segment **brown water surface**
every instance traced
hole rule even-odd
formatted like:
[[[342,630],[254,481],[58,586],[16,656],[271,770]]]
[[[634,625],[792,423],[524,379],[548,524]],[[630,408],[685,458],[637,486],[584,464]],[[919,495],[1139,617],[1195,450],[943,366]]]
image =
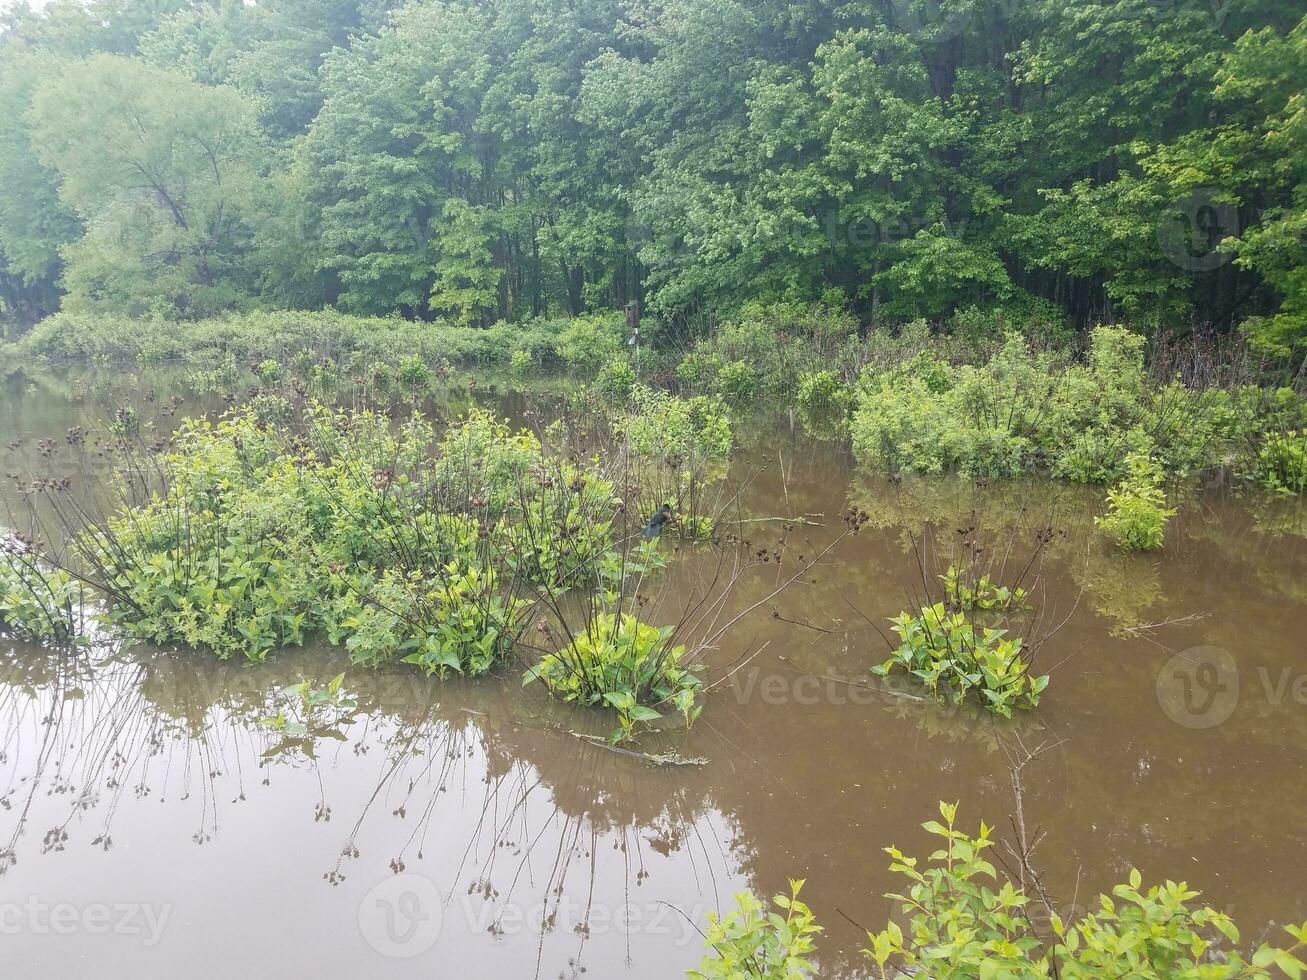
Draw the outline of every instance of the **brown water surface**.
[[[1147,880],[1184,879],[1234,916],[1248,939],[1307,916],[1307,521],[1298,502],[1204,491],[1185,497],[1159,557],[1119,557],[1092,531],[1099,493],[1034,479],[984,486],[955,478],[894,483],[855,472],[842,446],[813,439],[786,418],[745,424],[735,470],[754,545],[774,543],[783,525],[760,518],[811,516],[791,534],[791,552],[815,554],[839,536],[850,503],[866,510],[869,523],[793,589],[740,620],[710,657],[721,683],[694,728],[647,737],[640,748],[707,759],[706,766],[656,768],[575,737],[574,732],[606,733],[611,720],[554,703],[510,668],[499,678],[439,683],[402,670],[364,671],[333,650],[291,650],[265,665],[226,664],[195,654],[109,644],[67,653],[0,641],[0,957],[6,977],[302,976],[671,977],[700,961],[704,917],[746,886],[770,896],[797,877],[825,929],[817,955],[822,977],[863,976],[861,925],[880,928],[889,913],[886,844],[924,855],[933,847],[919,827],[941,800],[960,801],[965,825],[985,818],[1010,840],[1015,803],[1009,761],[1025,747],[1045,750],[1022,771],[1025,825],[1045,832],[1034,859],[1059,907],[1082,907],[1138,866]],[[1061,626],[1038,654],[1054,676],[1039,709],[1008,724],[914,700],[912,688],[868,689],[868,668],[885,657],[888,621],[922,591],[921,561],[935,571],[956,548],[957,529],[976,525],[976,537],[1016,567],[1031,553],[1037,527],[1061,531],[1042,559],[1035,599],[1044,624]],[[16,372],[0,383],[0,453],[6,474],[65,466],[74,479],[86,472],[64,438],[72,425],[94,434],[108,410],[129,400],[151,418],[178,393],[177,415],[221,409],[220,401],[188,393],[178,371],[146,376]],[[336,724],[290,739],[261,723],[283,703],[282,687],[307,677],[319,684],[343,670],[358,705]],[[711,556],[664,542],[670,561],[657,611],[668,616]],[[795,566],[750,571],[730,607],[746,609]],[[539,399],[482,388],[477,398],[520,420]],[[8,485],[2,497],[19,522],[24,504]]]

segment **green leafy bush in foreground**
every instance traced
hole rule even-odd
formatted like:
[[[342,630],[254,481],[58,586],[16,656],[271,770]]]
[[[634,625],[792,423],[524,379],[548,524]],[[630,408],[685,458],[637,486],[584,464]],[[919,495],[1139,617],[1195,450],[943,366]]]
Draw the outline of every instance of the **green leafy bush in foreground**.
[[[1272,977],[1271,969],[1296,980],[1307,968],[1301,956],[1307,945],[1307,924],[1285,928],[1294,943],[1285,950],[1263,944],[1247,959],[1239,950],[1240,934],[1227,914],[1193,904],[1200,894],[1179,881],[1144,888],[1141,872],[1133,869],[1128,881],[1099,896],[1096,910],[1067,920],[1052,914],[1048,931],[1036,927],[1032,897],[1000,876],[985,854],[993,845],[990,828],[982,823],[975,837],[956,828],[956,805],[940,803],[941,820],[922,824],[925,830],[943,842],[925,863],[890,846],[891,870],[907,881],[906,891],[885,896],[898,903],[903,919],[871,933],[863,953],[874,965],[873,975],[886,979],[906,975],[963,980],[1000,977],[1015,980],[1055,976],[1076,980],[1106,977],[1130,977],[1142,980],[1239,980]],[[737,896],[738,910],[721,919],[709,918],[707,956],[690,978],[794,980],[812,975],[813,937],[820,932],[809,909],[797,901],[798,883],[792,883],[791,894],[773,900],[787,914],[763,913],[758,899],[748,892]]]
[[[1251,475],[1257,482],[1268,489],[1285,494],[1301,494],[1307,491],[1307,431],[1290,430],[1285,432],[1271,434],[1258,452],[1251,468]]]
[[[672,644],[670,630],[652,627],[627,614],[600,613],[565,648],[548,655],[526,673],[524,684],[540,679],[557,697],[589,706],[605,705],[617,712],[620,727],[612,733],[611,740],[615,742],[631,737],[635,724],[656,721],[663,717],[658,708],[667,704],[679,712],[687,724],[692,724],[701,709],[694,702],[701,684],[696,666],[684,663],[685,647]]]
[[[814,967],[809,957],[815,946],[814,940],[822,931],[810,909],[798,897],[804,882],[800,880],[790,880],[790,894],[774,896],[773,902],[783,913],[765,910],[761,902],[751,892],[745,891],[736,896],[737,908],[722,916],[710,913],[704,940],[710,951],[696,970],[690,970],[688,976],[697,980],[733,980],[737,978],[763,978],[767,980],[789,980],[810,975]]]
[[[1118,546],[1127,551],[1145,551],[1160,548],[1163,544],[1165,524],[1177,512],[1167,507],[1165,494],[1161,486],[1162,474],[1159,466],[1146,455],[1134,454],[1126,458],[1127,476],[1108,492],[1108,514],[1096,519],[1096,525],[1114,539]]]

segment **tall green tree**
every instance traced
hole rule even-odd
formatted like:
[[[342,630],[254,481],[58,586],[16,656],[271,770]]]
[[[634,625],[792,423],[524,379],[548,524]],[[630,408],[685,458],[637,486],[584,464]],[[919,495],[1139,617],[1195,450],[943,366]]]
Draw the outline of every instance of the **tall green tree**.
[[[42,163],[59,174],[61,199],[84,222],[85,235],[62,249],[69,306],[194,316],[209,314],[244,302],[251,287],[245,263],[249,234],[245,211],[257,184],[258,137],[253,106],[234,89],[200,85],[179,72],[154,68],[134,58],[100,54],[65,66],[65,71],[37,86],[31,109],[33,146]]]

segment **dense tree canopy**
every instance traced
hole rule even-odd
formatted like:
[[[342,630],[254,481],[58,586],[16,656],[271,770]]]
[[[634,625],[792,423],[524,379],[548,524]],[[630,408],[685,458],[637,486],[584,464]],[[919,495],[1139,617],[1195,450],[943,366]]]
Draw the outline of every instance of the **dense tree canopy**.
[[[0,37],[0,299],[5,317],[29,322],[59,306],[196,316],[230,307],[324,307],[480,324],[611,307],[635,298],[671,319],[728,311],[751,299],[821,302],[889,323],[981,305],[1012,316],[1131,321],[1142,329],[1239,326],[1278,355],[1301,353],[1307,338],[1307,4],[1299,0],[591,0],[54,0],[39,10],[7,14]]]

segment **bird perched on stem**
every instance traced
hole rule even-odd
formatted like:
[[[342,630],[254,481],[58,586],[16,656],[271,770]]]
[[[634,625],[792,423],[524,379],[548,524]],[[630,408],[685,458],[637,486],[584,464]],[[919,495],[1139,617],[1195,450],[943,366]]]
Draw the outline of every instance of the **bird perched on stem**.
[[[643,535],[646,540],[656,539],[662,532],[664,528],[673,518],[673,511],[670,504],[665,503],[649,520],[644,529]]]

